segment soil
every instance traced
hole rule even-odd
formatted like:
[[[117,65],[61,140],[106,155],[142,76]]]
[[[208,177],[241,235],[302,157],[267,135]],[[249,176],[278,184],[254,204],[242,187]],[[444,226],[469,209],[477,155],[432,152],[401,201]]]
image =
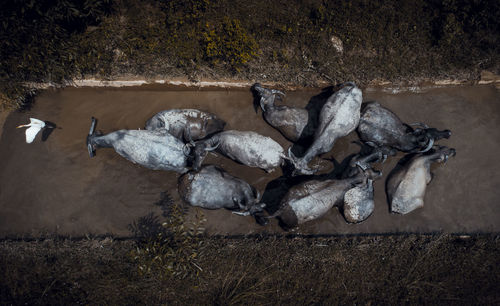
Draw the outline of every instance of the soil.
[[[291,144],[264,121],[260,111],[255,112],[252,95],[248,88],[225,90],[176,88],[171,86],[149,85],[139,87],[119,88],[81,88],[49,89],[41,93],[30,110],[13,112],[7,116],[0,142],[0,237],[41,236],[56,233],[62,235],[75,236],[111,234],[122,237],[132,236],[131,226],[139,224],[145,227],[157,226],[163,208],[159,204],[167,192],[176,202],[181,202],[176,189],[178,174],[173,172],[153,171],[129,162],[110,149],[99,149],[95,158],[89,158],[85,144],[91,116],[98,118],[98,129],[106,133],[119,129],[142,129],[147,119],[161,110],[175,108],[196,108],[214,113],[228,122],[226,129],[251,130],[273,138],[287,149]],[[452,138],[438,142],[456,149],[458,154],[446,164],[433,168],[435,177],[428,187],[424,207],[405,216],[389,214],[384,191],[385,179],[402,155],[391,158],[379,168],[385,175],[375,183],[375,211],[367,221],[355,225],[346,223],[335,208],[322,218],[299,227],[294,233],[315,235],[411,232],[425,233],[441,231],[448,232],[498,232],[500,212],[497,204],[500,197],[500,165],[496,160],[496,154],[500,149],[498,125],[500,121],[499,91],[491,85],[431,89],[421,93],[408,92],[392,94],[377,90],[364,90],[364,101],[375,100],[388,107],[407,123],[422,122],[439,129],[451,129]],[[226,210],[205,211],[207,234],[242,235],[269,232],[283,232],[275,219],[264,227],[257,224],[252,218],[237,216]],[[266,185],[282,175],[281,169],[269,174],[259,169],[246,167],[223,157],[212,155],[204,163],[218,165],[233,175],[243,178],[266,196]],[[29,117],[52,121],[60,128],[54,130],[44,142],[39,134],[33,144],[25,144],[23,131],[14,127],[27,121]],[[358,137],[354,133],[336,142],[332,152],[322,158],[334,157],[339,161],[358,150],[357,144],[350,143]],[[320,89],[287,92],[286,105],[305,106]],[[325,160],[321,164],[331,169],[331,163]],[[194,215],[194,209],[190,208],[189,215]]]

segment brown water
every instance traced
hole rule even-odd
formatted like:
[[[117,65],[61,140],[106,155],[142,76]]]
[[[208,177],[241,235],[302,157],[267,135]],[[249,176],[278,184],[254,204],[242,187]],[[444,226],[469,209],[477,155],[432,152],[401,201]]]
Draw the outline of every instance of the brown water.
[[[113,88],[69,88],[61,90],[47,90],[38,97],[33,108],[25,112],[14,112],[7,117],[0,140],[0,236],[36,236],[53,233],[76,236],[96,234],[132,235],[127,226],[150,214],[161,215],[161,208],[154,204],[159,201],[164,190],[179,202],[176,173],[149,170],[130,163],[110,149],[99,149],[95,158],[89,159],[85,144],[91,116],[99,118],[98,129],[106,133],[119,129],[142,129],[146,120],[159,111],[172,108],[196,108],[214,113],[228,122],[226,129],[251,130],[272,137],[286,149],[291,144],[282,135],[265,123],[260,112],[256,114],[252,104],[253,99],[249,90],[176,90],[168,87],[152,86],[119,89]],[[444,165],[433,167],[436,176],[428,187],[424,207],[405,216],[389,214],[385,197],[384,186],[387,175],[403,154],[391,158],[379,168],[384,172],[384,177],[375,183],[375,211],[368,220],[360,224],[346,224],[336,207],[321,219],[303,225],[294,232],[306,234],[336,234],[445,231],[450,232],[498,232],[500,228],[500,163],[496,160],[500,149],[500,93],[492,86],[438,88],[424,93],[404,93],[393,95],[380,92],[364,92],[364,101],[375,100],[395,111],[405,123],[424,122],[433,127],[452,130],[452,137],[439,143],[456,148],[458,154]],[[249,234],[261,232],[282,232],[275,219],[263,228],[250,217],[237,216],[226,210],[204,211],[207,231],[213,234]],[[267,184],[281,175],[281,170],[268,174],[261,170],[240,165],[226,158],[211,155],[204,162],[219,165],[231,174],[242,178],[263,192]],[[39,134],[33,144],[25,144],[24,131],[14,127],[25,123],[32,117],[54,122],[61,128],[54,131],[45,142]],[[354,133],[337,142],[330,155],[340,160],[359,149],[356,145],[349,143],[357,137]],[[304,106],[319,90],[287,93],[287,105]]]

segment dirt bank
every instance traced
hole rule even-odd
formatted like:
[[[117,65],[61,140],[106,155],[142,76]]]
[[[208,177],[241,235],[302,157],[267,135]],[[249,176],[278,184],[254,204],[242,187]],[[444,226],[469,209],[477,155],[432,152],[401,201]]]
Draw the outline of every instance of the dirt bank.
[[[251,2],[239,0],[206,1],[202,0],[177,1],[137,0],[98,1],[92,5],[59,0],[48,3],[8,2],[0,4],[0,16],[4,29],[0,34],[0,91],[5,97],[0,104],[9,107],[20,107],[29,88],[22,86],[27,82],[46,82],[60,85],[69,80],[94,77],[100,80],[112,80],[136,75],[145,80],[183,78],[194,82],[212,79],[258,80],[298,86],[316,86],[324,82],[334,83],[354,81],[365,86],[373,80],[411,86],[426,80],[441,80],[473,82],[479,80],[482,69],[500,73],[500,14],[499,4],[495,1],[413,1],[409,2],[352,0],[348,2],[332,3],[318,0],[272,2],[260,0]]]
[[[227,129],[252,130],[271,137],[286,148],[290,145],[280,134],[265,123],[260,113],[256,114],[252,104],[252,95],[248,90],[228,91],[215,90],[178,91],[157,86],[122,88],[69,88],[62,90],[47,90],[39,96],[33,108],[25,112],[13,112],[7,118],[0,142],[0,230],[1,236],[38,235],[55,232],[68,235],[100,234],[109,233],[121,236],[132,235],[128,226],[136,222],[150,227],[159,221],[151,216],[161,214],[161,207],[157,205],[166,190],[175,201],[179,200],[176,188],[178,174],[171,172],[152,171],[130,163],[108,148],[99,150],[95,159],[89,159],[84,142],[92,115],[100,119],[98,128],[105,132],[126,128],[131,129],[142,128],[147,119],[160,110],[174,108],[197,108],[215,113],[228,122]],[[386,162],[381,168],[385,174],[384,178],[376,183],[376,208],[374,214],[364,223],[357,225],[346,224],[336,209],[321,219],[301,227],[297,232],[313,234],[415,232],[447,231],[456,232],[498,231],[500,214],[497,203],[500,196],[498,188],[500,169],[495,157],[500,145],[492,139],[499,139],[499,92],[491,85],[434,89],[421,93],[388,94],[378,91],[364,91],[364,101],[375,100],[392,109],[406,122],[424,122],[441,129],[448,128],[453,131],[452,139],[441,142],[457,149],[458,155],[445,165],[433,169],[436,175],[428,189],[424,208],[405,216],[389,215],[384,192],[384,180],[401,155]],[[207,219],[206,229],[213,234],[248,234],[266,231],[282,232],[275,221],[265,227],[258,226],[251,218],[242,218],[224,210],[204,212]],[[267,184],[281,176],[280,170],[269,175],[258,169],[249,168],[222,157],[210,156],[205,162],[219,165],[232,174],[243,178],[264,193]],[[24,131],[13,129],[31,116],[55,122],[62,129],[56,129],[44,143],[39,137],[31,146],[24,142]],[[356,145],[349,143],[357,137],[353,134],[338,141],[330,155],[340,160],[357,150]],[[304,106],[319,90],[288,92],[286,101],[288,105]]]

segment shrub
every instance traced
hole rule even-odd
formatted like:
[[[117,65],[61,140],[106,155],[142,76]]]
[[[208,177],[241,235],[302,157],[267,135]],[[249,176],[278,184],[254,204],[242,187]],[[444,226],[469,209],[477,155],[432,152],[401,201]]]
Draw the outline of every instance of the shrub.
[[[201,213],[197,211],[194,221],[188,222],[181,206],[176,204],[172,204],[167,220],[162,225],[162,229],[154,236],[139,243],[135,250],[131,252],[132,258],[137,262],[139,273],[143,275],[153,274],[160,278],[165,278],[172,276],[184,278],[188,276],[198,275],[203,269],[197,263],[203,248],[203,241],[200,236],[204,231],[202,225],[205,220]]]
[[[205,46],[205,58],[214,64],[216,64],[220,61],[224,61],[234,67],[237,68],[246,63],[254,57],[257,56],[258,46],[254,38],[241,26],[241,22],[237,19],[229,19],[228,17],[224,17],[222,23],[214,25],[206,22],[206,28],[203,34]]]

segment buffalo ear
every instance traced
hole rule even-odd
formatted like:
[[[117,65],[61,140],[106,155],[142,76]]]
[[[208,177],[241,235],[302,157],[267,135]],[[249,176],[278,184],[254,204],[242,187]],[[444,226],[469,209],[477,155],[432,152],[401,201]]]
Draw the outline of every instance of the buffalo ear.
[[[241,203],[242,202],[235,197],[232,198],[235,208],[242,209],[245,207],[242,207]]]
[[[239,202],[237,198],[236,197],[232,197],[232,199],[233,203],[237,206],[239,206]]]
[[[189,127],[185,129],[184,130],[184,136],[185,140],[187,140],[188,141],[190,145],[195,146],[195,142],[193,141],[190,128]]]
[[[190,154],[191,152],[190,144],[189,143],[185,143],[187,144],[184,144],[183,148],[183,152],[186,157],[190,157],[192,155]]]

